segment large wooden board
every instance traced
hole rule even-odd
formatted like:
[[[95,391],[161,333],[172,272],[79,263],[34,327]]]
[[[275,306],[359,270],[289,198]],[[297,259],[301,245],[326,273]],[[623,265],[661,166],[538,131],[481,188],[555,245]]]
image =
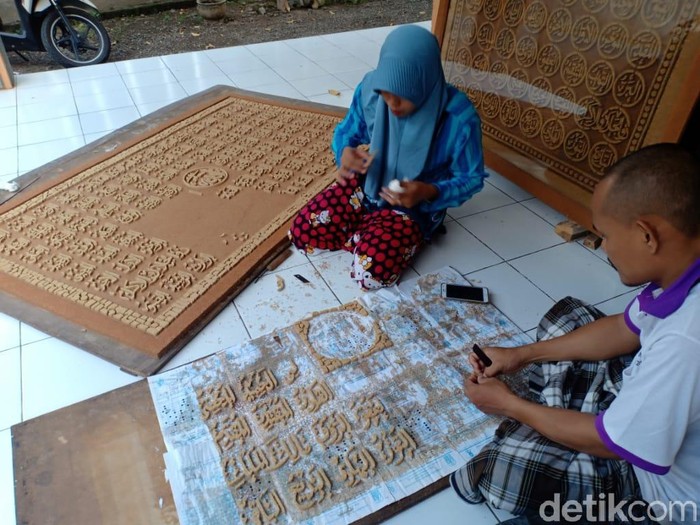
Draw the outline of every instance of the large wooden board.
[[[469,94],[482,118],[487,164],[578,221],[590,226],[589,205],[593,189],[611,163],[649,143],[679,140],[700,93],[700,34],[693,25],[700,11],[699,0],[558,0],[550,2],[539,0],[436,0],[433,12],[433,30],[440,40],[447,79]]]
[[[298,209],[331,181],[334,162],[330,148],[331,132],[344,113],[344,109],[256,94],[221,86],[192,97],[145,118],[97,142],[22,177],[19,182],[28,188],[0,206],[0,310],[106,359],[133,373],[147,375],[157,370],[192,337],[285,246],[288,223]]]
[[[103,525],[173,525],[179,523],[169,484],[165,478],[163,455],[165,448],[147,381],[139,381],[130,385],[12,427],[17,524],[26,525],[75,525],[80,524]],[[384,508],[360,521],[362,525],[380,522],[422,500],[447,486],[447,478],[443,478],[415,494]]]

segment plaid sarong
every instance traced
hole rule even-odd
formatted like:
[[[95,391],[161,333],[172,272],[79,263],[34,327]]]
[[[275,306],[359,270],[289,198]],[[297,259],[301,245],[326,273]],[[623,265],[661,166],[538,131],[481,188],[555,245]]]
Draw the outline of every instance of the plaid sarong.
[[[639,488],[631,466],[628,462],[594,457],[571,449],[548,439],[531,428],[513,420],[506,420],[497,429],[493,440],[463,467],[450,476],[450,483],[461,498],[470,503],[480,503],[486,500],[494,507],[519,515],[537,515],[541,505],[558,495],[562,504],[571,500],[582,502],[587,496],[597,498],[599,494],[614,495],[616,500],[639,500]],[[596,414],[609,406],[619,392],[624,368],[631,362],[632,355],[601,362],[549,362],[533,365],[529,370],[529,400],[545,405]],[[576,299],[568,297],[554,305],[541,321],[537,331],[537,340],[553,339],[604,316],[602,312]]]

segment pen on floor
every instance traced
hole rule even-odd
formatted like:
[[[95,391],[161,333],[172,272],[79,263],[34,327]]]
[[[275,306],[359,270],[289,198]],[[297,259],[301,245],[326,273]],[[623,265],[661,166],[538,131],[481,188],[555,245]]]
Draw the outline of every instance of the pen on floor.
[[[474,344],[472,348],[473,351],[482,362],[484,365],[484,367],[488,367],[492,365],[493,363],[492,361],[478,345],[479,344]]]

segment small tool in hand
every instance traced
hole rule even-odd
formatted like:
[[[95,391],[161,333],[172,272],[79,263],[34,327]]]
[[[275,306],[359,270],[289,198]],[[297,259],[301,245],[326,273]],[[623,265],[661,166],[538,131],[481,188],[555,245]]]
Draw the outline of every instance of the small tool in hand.
[[[477,356],[483,363],[485,367],[490,367],[493,363],[492,361],[485,353],[477,344],[474,344],[472,348],[473,351]]]

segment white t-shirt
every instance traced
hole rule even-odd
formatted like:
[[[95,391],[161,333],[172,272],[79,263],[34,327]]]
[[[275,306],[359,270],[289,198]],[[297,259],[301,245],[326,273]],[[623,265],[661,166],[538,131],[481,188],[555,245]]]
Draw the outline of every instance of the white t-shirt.
[[[596,420],[596,428],[607,447],[632,464],[644,498],[658,516],[680,523],[691,523],[700,519],[700,284],[695,285],[700,279],[700,259],[677,281],[664,291],[650,284],[628,307],[624,317],[630,329],[640,335],[641,347],[632,364],[624,370],[621,390],[607,411],[600,413]],[[685,520],[681,515],[685,509]]]

